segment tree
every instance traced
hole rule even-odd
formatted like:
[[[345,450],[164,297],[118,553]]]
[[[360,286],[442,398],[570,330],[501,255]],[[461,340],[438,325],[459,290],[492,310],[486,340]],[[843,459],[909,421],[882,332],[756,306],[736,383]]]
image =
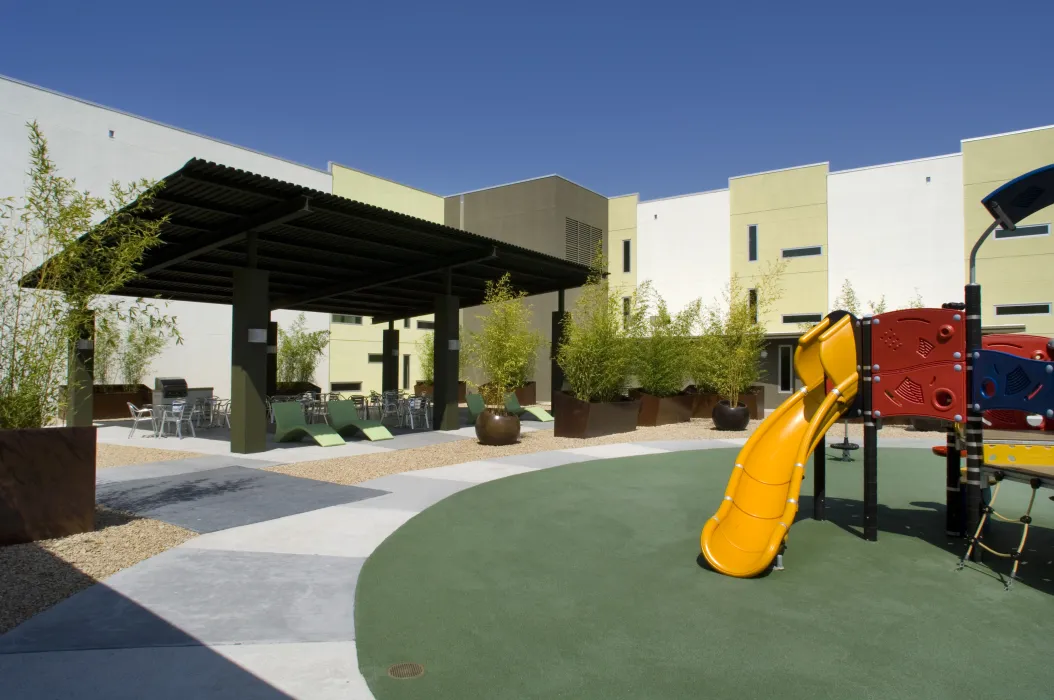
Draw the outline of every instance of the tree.
[[[859,299],[849,279],[845,279],[840,290],[839,294],[832,303],[832,310],[843,310],[847,311],[855,316],[860,316],[862,309]],[[878,301],[867,301],[868,313],[875,315],[886,312],[887,304],[885,295],[882,295]]]
[[[62,390],[69,348],[94,322],[96,313],[122,321],[137,313],[155,333],[181,341],[175,320],[141,299],[126,306],[104,298],[136,278],[144,254],[161,243],[160,231],[167,217],[150,218],[154,196],[163,184],[140,180],[124,186],[113,182],[107,199],[77,189],[75,180],[63,177],[49,155],[47,140],[35,121],[28,124],[30,150],[29,185],[19,199],[9,197],[0,201],[0,368],[0,428],[26,428],[44,426],[63,410],[66,397]]]
[[[538,350],[545,344],[544,335],[530,327],[534,308],[525,301],[526,292],[512,288],[510,273],[505,273],[500,279],[486,282],[483,313],[477,315],[480,325],[479,332],[469,332],[466,342],[465,353],[473,366],[479,369],[486,381],[479,389],[485,403],[499,413],[504,414],[504,398],[507,393],[526,384],[533,375]]]
[[[923,300],[922,296],[918,288],[916,286],[914,297],[908,301],[906,308],[924,308],[925,304]]]
[[[435,359],[434,348],[434,331],[428,331],[415,344],[421,369],[422,383],[430,385],[434,384],[434,363]],[[463,381],[465,377],[465,372],[467,365],[467,351],[458,352],[458,374],[459,380]],[[459,326],[458,338],[465,338],[464,328]]]
[[[151,363],[163,350],[167,343],[167,339],[138,324],[130,324],[120,355],[120,364],[123,383],[127,385],[137,385],[141,383],[146,372]]]
[[[288,331],[278,328],[279,337],[277,366],[278,382],[303,383],[312,381],[315,371],[328,344],[330,332],[326,330],[306,331],[306,316],[301,312],[296,318]]]
[[[623,394],[636,362],[632,339],[638,335],[637,327],[644,319],[644,304],[636,290],[630,298],[628,309],[624,309],[621,294],[611,288],[603,273],[606,267],[603,255],[598,250],[591,267],[591,272],[571,313],[564,319],[562,340],[557,353],[557,362],[563,371],[572,395],[580,400],[594,402],[609,402],[617,400]]]
[[[671,315],[665,302],[648,281],[638,287],[637,293],[645,307],[643,323],[637,324],[637,330],[643,334],[635,342],[637,350],[635,374],[641,388],[646,393],[660,398],[675,395],[683,389],[691,368],[692,330],[698,322],[701,306],[701,299],[691,302],[677,314]]]
[[[782,296],[781,280],[784,265],[773,265],[752,281],[756,293],[756,302],[752,301],[748,290],[739,276],[733,276],[725,292],[723,303],[712,305],[705,310],[702,321],[703,333],[696,345],[695,372],[697,385],[713,387],[721,397],[736,407],[740,395],[761,377],[760,356],[766,342],[766,330],[759,320]]]

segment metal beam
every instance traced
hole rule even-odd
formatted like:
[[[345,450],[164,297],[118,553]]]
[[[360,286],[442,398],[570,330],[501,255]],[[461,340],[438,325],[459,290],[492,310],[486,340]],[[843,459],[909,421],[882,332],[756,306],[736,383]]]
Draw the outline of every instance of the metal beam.
[[[267,208],[255,215],[243,218],[212,231],[202,234],[179,246],[179,251],[157,263],[140,271],[139,274],[144,276],[191,259],[202,254],[245,239],[250,231],[263,231],[304,216],[311,213],[310,198],[303,196],[298,196]]]
[[[340,283],[295,297],[280,298],[272,308],[283,308],[305,304],[320,300],[435,273],[456,267],[493,259],[497,257],[497,247],[492,247],[489,251],[475,250],[444,258],[361,277],[353,281]]]

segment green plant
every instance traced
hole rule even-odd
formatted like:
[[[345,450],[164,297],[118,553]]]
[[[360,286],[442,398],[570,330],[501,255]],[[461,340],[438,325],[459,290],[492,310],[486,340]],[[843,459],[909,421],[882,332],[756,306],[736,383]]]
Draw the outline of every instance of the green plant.
[[[907,302],[906,308],[924,308],[925,304],[923,300],[922,296],[917,287],[915,288],[915,296]]]
[[[125,321],[134,313],[151,318],[150,327],[181,342],[174,318],[162,314],[158,308],[139,300],[126,307],[104,298],[136,278],[139,265],[148,249],[160,244],[160,230],[166,218],[148,218],[153,199],[161,184],[140,180],[125,186],[113,182],[107,199],[78,190],[74,180],[61,176],[50,156],[47,141],[36,122],[27,123],[30,147],[29,185],[20,199],[7,197],[0,204],[0,428],[27,428],[44,426],[62,411],[66,400],[61,386],[66,379],[69,347],[92,326],[96,313]]]
[[[421,381],[426,384],[434,384],[434,363],[435,359],[434,344],[434,332],[430,331],[422,336],[416,344],[416,347],[421,368]]]
[[[849,279],[845,279],[840,290],[839,294],[832,303],[832,310],[844,310],[849,312],[855,316],[860,316],[862,309],[859,299]],[[867,301],[868,310],[870,314],[875,315],[885,312],[887,307],[885,295],[882,295],[877,302],[873,301]],[[806,324],[805,330],[812,327],[810,324]]]
[[[277,381],[282,382],[310,382],[329,342],[330,331],[326,330],[306,331],[306,315],[300,312],[287,332],[280,327],[278,333],[279,337],[277,365]]]
[[[603,255],[598,250],[588,281],[582,288],[573,309],[564,319],[561,342],[557,354],[557,360],[574,397],[584,401],[607,402],[618,400],[624,393],[636,361],[632,338],[639,335],[638,328],[644,317],[642,298],[635,292],[629,299],[628,308],[623,307],[623,298],[618,291],[611,288],[603,273],[606,267]]]
[[[129,327],[120,355],[120,364],[123,383],[127,385],[137,385],[141,383],[151,362],[162,352],[167,342],[167,338],[140,324],[133,323]]]
[[[753,287],[756,291],[756,309],[742,280],[737,276],[733,276],[725,292],[723,303],[712,305],[706,309],[702,323],[703,331],[700,342],[696,343],[696,385],[712,386],[720,396],[734,406],[738,404],[739,396],[761,377],[760,356],[766,342],[766,328],[757,320],[778,301],[782,293],[780,282],[784,266],[777,265],[770,267],[753,281]],[[700,373],[705,373],[706,377],[701,381]]]
[[[680,393],[691,370],[692,331],[699,318],[702,300],[695,300],[675,315],[670,314],[667,304],[647,281],[638,287],[637,293],[644,308],[645,322],[637,324],[635,330],[643,334],[635,342],[637,350],[635,374],[641,388],[645,393],[659,397],[666,397]]]
[[[113,313],[99,313],[96,317],[96,323],[93,365],[93,380],[96,385],[106,385],[115,383],[117,367],[121,348],[121,339],[119,323]]]
[[[474,367],[478,368],[486,382],[478,387],[485,403],[500,415],[505,413],[504,398],[507,393],[525,384],[532,376],[538,351],[545,343],[544,335],[530,327],[534,308],[525,301],[526,292],[512,288],[511,276],[507,273],[497,280],[487,282],[482,313],[477,315],[480,325],[480,331],[468,333],[465,345],[465,354]]]

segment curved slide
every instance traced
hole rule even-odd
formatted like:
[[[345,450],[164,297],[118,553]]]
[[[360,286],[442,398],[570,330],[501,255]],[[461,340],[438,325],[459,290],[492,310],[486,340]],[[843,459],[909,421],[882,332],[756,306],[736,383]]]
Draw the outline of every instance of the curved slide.
[[[701,535],[701,552],[714,569],[724,574],[737,577],[751,577],[764,572],[779,552],[796,515],[805,463],[820,439],[854,402],[858,383],[857,356],[851,316],[846,315],[834,322],[827,317],[800,338],[795,354],[795,369],[804,385],[764,420],[739,453],[721,505],[715,515],[706,523]],[[824,392],[828,378],[835,388],[829,393]]]

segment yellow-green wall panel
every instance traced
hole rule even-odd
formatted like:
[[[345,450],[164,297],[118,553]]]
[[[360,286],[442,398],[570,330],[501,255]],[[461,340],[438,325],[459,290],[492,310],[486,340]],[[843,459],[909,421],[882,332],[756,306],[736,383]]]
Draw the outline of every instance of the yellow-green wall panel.
[[[628,294],[635,288],[638,282],[637,275],[637,207],[640,199],[636,193],[610,199],[608,203],[608,264],[609,280],[613,287],[622,290]],[[626,239],[630,241],[630,272],[624,272],[623,257],[623,243]]]
[[[444,198],[436,195],[333,163],[331,167],[333,186],[333,194],[437,223],[444,223]]]

